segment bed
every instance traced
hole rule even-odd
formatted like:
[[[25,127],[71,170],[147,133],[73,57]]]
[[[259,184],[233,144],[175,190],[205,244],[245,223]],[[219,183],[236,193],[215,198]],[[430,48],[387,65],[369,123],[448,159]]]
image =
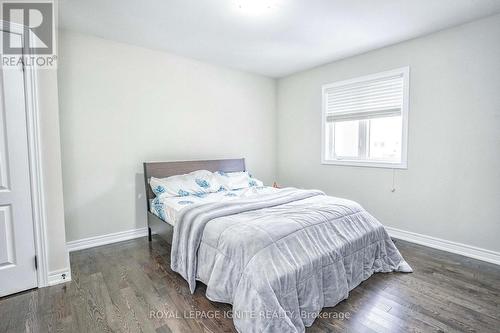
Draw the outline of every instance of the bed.
[[[197,170],[228,172],[245,171],[245,159],[144,163],[144,169],[148,208],[148,226],[151,233],[160,234],[171,246],[171,268],[185,278],[192,293],[198,280],[207,285],[206,296],[213,301],[233,304],[233,321],[238,332],[302,332],[313,323],[323,307],[332,307],[348,297],[349,291],[377,272],[412,272],[411,268],[404,260],[385,230],[382,224],[355,202],[345,199],[328,196],[321,191],[290,188],[276,189],[263,186],[223,199],[227,193],[218,194],[209,200],[196,202],[189,200],[190,204],[182,208],[162,202],[161,206],[172,206],[171,210],[162,212],[154,207],[159,202],[149,184],[151,177],[159,178],[188,173]],[[183,198],[176,198],[177,202],[188,201]]]

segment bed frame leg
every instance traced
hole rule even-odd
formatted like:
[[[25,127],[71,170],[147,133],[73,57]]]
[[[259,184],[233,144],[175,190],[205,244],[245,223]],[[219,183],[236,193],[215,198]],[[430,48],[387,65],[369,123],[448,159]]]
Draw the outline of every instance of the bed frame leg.
[[[152,240],[152,232],[151,227],[148,227],[148,241],[151,242]]]

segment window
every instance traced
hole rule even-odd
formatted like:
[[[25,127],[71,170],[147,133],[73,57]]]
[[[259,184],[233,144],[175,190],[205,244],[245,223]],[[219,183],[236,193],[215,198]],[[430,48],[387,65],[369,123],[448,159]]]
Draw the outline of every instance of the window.
[[[328,84],[322,87],[323,102],[322,133],[322,163],[329,164],[398,168],[407,168],[408,99],[409,67],[385,72],[354,79]]]

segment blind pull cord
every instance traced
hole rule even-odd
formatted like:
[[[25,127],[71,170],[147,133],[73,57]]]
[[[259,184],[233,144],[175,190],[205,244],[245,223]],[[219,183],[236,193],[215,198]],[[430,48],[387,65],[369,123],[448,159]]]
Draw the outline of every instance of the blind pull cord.
[[[392,178],[392,187],[391,191],[393,194],[396,190],[395,185],[395,174],[396,170],[394,169],[391,170],[393,171]]]

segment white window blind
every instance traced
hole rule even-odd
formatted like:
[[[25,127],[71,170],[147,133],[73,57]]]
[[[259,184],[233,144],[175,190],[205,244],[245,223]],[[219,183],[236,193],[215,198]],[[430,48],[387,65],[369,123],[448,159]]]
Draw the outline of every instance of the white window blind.
[[[399,69],[329,84],[322,86],[323,98],[322,163],[329,164],[406,168],[408,115],[409,67]]]
[[[400,74],[389,77],[382,77],[367,81],[356,82],[345,85],[333,86],[324,90],[325,97],[327,121],[331,121],[355,119],[366,119],[379,117],[400,115],[403,103],[403,75]]]

